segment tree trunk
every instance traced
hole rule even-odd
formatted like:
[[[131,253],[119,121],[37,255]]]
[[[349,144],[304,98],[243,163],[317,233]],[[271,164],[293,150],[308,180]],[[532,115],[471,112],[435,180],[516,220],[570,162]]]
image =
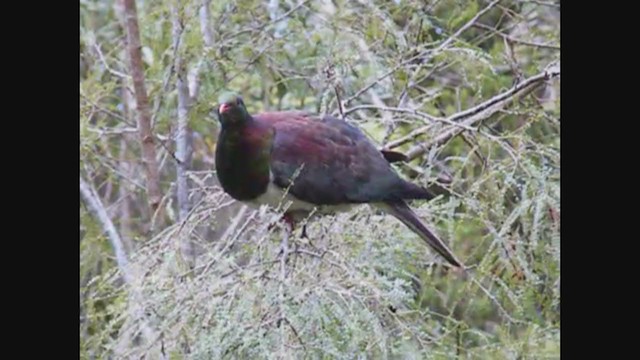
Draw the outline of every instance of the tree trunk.
[[[135,0],[123,0],[124,6],[126,31],[127,33],[127,49],[129,60],[129,71],[132,76],[136,99],[139,140],[141,144],[143,162],[145,166],[147,181],[147,191],[149,205],[153,212],[158,208],[162,197],[159,182],[159,176],[154,137],[152,133],[151,127],[149,102],[145,86],[144,72],[142,60],[140,38]]]

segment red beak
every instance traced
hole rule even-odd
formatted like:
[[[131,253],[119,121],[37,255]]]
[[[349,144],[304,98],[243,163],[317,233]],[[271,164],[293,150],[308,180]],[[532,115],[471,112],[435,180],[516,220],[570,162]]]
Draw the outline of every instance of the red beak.
[[[219,109],[219,113],[221,114],[225,112],[231,108],[231,105],[227,104],[228,103],[224,103],[220,105]]]

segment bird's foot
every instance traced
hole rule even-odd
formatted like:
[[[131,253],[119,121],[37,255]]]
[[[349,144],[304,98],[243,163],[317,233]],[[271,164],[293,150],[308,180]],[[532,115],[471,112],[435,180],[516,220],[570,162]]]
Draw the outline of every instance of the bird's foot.
[[[284,214],[282,218],[286,224],[287,226],[287,230],[289,233],[293,233],[295,229],[295,222],[293,218],[290,214]]]
[[[285,214],[278,218],[277,220],[273,221],[268,225],[267,229],[270,231],[277,225],[282,221],[286,224],[286,231],[293,232],[295,228],[295,224],[293,219],[289,214]]]

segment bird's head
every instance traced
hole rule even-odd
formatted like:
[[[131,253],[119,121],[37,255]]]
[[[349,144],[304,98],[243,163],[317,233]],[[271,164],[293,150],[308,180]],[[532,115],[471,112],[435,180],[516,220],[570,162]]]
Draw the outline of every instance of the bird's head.
[[[218,103],[219,103],[217,111],[219,122],[224,125],[240,124],[247,121],[251,118],[244,104],[242,97],[234,93],[226,92],[219,96]]]

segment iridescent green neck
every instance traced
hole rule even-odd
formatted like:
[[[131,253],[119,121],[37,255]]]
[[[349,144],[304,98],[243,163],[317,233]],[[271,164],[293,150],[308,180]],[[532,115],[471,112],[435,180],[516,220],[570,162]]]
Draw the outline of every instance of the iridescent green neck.
[[[218,140],[216,151],[216,163],[217,175],[221,185],[225,191],[236,200],[243,201],[254,199],[266,191],[270,180],[270,158],[273,139],[273,129],[269,127],[254,121],[249,116],[249,120],[242,123],[233,123],[223,124]]]

